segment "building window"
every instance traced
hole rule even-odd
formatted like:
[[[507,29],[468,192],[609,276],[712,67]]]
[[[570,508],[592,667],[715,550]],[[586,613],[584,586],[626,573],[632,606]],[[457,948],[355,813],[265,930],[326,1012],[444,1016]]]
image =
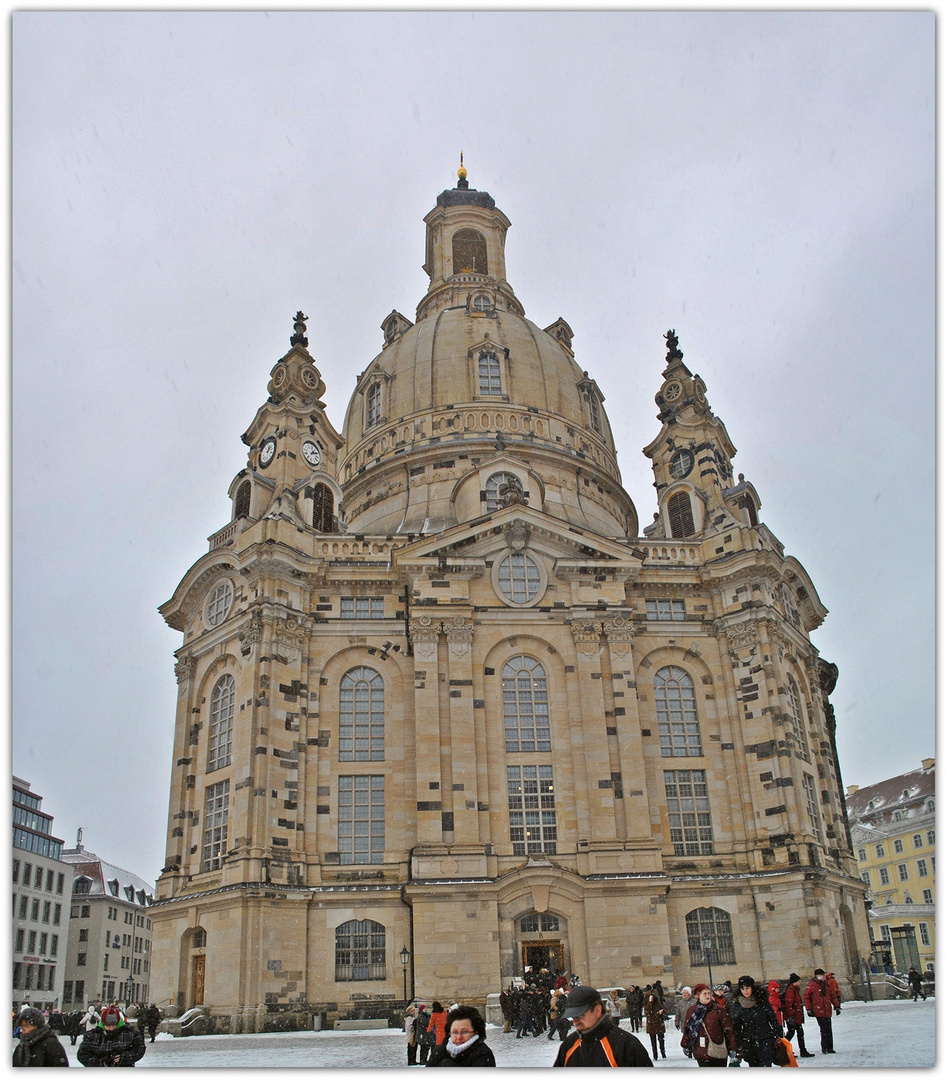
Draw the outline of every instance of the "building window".
[[[251,485],[249,480],[244,480],[238,488],[234,502],[234,518],[249,517],[251,496]]]
[[[919,858],[917,861],[917,871],[919,877],[923,877],[928,876],[928,871],[927,860],[923,858]]]
[[[689,494],[685,491],[674,494],[668,501],[667,508],[671,534],[672,538],[682,538],[695,535],[695,528],[692,509]]]
[[[452,265],[454,274],[471,273],[484,275],[488,274],[487,257],[487,247],[485,237],[479,232],[473,229],[465,228],[454,233],[452,239]]]
[[[385,836],[385,779],[383,775],[363,776],[341,775],[338,779],[338,845],[341,864],[382,863],[384,858]]]
[[[472,299],[471,307],[474,312],[481,314],[490,314],[493,310],[493,303],[490,297],[484,294],[479,294]]]
[[[935,808],[935,803],[933,799],[929,799],[926,804],[926,812],[933,813]]]
[[[685,602],[681,600],[673,600],[647,599],[646,604],[646,617],[648,621],[684,621],[686,617]]]
[[[366,396],[366,427],[371,427],[381,422],[382,386],[380,381],[375,381],[368,389]]]
[[[487,480],[485,488],[485,508],[488,513],[496,511],[500,506],[500,487],[519,479],[514,474],[507,472],[500,472],[492,475]]]
[[[799,692],[796,682],[790,674],[787,681],[787,695],[789,710],[790,725],[798,744],[798,750],[805,755],[806,751],[803,716],[804,716]]]
[[[64,874],[60,872],[57,876],[56,891],[60,896],[63,892],[64,886]]]
[[[214,688],[211,701],[208,772],[227,766],[231,761],[232,738],[235,696],[235,682],[231,674],[225,674],[218,681]]]
[[[671,770],[664,773],[670,835],[675,855],[710,855],[714,853],[712,824],[705,770]]]
[[[556,854],[557,832],[553,770],[551,765],[533,766],[507,766],[510,833],[514,855],[522,856],[537,853]]]
[[[927,844],[934,847],[935,841],[935,830],[928,830],[926,834]]]
[[[588,406],[590,425],[595,432],[601,432],[601,412],[599,404],[599,400],[593,388],[589,385],[585,390],[585,395]]]
[[[77,953],[77,966],[86,966],[87,953],[83,952]]]
[[[716,908],[700,908],[689,912],[685,918],[685,922],[691,966],[696,967],[706,966],[709,958],[712,964],[731,965],[736,964],[734,948],[731,917],[726,911]]]
[[[880,867],[879,872],[880,882],[882,886],[889,885],[889,873],[887,867]]]
[[[870,886],[870,875],[868,871],[865,871],[860,874],[862,880],[866,886]]]
[[[68,1004],[72,1002],[73,984],[73,980],[65,980],[63,986],[63,997],[62,999],[64,1004]]]
[[[910,894],[905,893],[903,902],[906,904],[914,904],[913,898]]]
[[[42,922],[48,924],[50,921],[52,905],[50,901],[43,901]]]
[[[321,532],[330,533],[334,531],[334,497],[330,488],[325,483],[317,483],[313,490],[313,517],[312,524],[314,529]]]
[[[24,952],[25,936],[25,928],[18,928],[16,932],[15,945],[15,951],[20,952]]]
[[[33,899],[31,906],[31,920],[35,922],[39,920],[40,903],[39,899]]]
[[[19,876],[20,860],[16,859],[13,859],[13,883],[17,883]]]
[[[498,565],[497,579],[498,587],[505,598],[515,604],[527,604],[538,596],[541,585],[541,576],[539,567],[531,557],[521,552],[513,552],[504,557]]]
[[[865,847],[858,847],[858,860],[861,862],[867,861],[867,853]]]
[[[54,905],[53,924],[57,926],[60,925],[62,905],[58,903]]]
[[[908,872],[908,868],[905,863],[897,864],[897,868],[899,877],[899,881],[907,881],[909,877]]]
[[[56,957],[58,952],[58,934],[51,934],[49,955],[52,957]]]
[[[18,917],[24,920],[27,916],[28,904],[29,899],[26,894],[20,896]]]
[[[233,586],[229,580],[223,580],[210,592],[205,609],[205,618],[209,627],[215,627],[222,623],[229,613],[233,599]]]
[[[501,395],[502,391],[500,362],[495,352],[489,351],[483,351],[479,353],[478,366],[479,395]]]
[[[78,939],[80,942],[84,942],[88,941],[88,928],[81,928],[78,933]]]
[[[368,667],[359,667],[349,671],[341,679],[339,701],[339,761],[380,761],[385,759],[385,700],[384,681],[379,673]]]
[[[502,678],[503,706],[506,748],[507,752],[547,752],[551,751],[549,712],[546,673],[541,665],[535,660],[525,656],[518,656],[507,662],[503,667]]]
[[[336,927],[335,952],[335,977],[337,981],[381,980],[386,979],[386,933],[383,925],[371,920],[353,920]]]
[[[219,868],[226,850],[228,828],[230,780],[223,780],[206,788],[202,861],[201,869],[205,872]]]
[[[551,932],[556,933],[560,931],[560,920],[558,916],[546,912],[540,913],[534,913],[521,917],[519,925],[521,934],[533,934],[543,932]]]
[[[655,702],[658,720],[661,752],[662,757],[679,756],[702,756],[702,751],[696,706],[696,698],[693,680],[683,669],[672,666],[657,671],[654,680]]]
[[[894,839],[894,853],[903,853],[903,841],[900,839]]]
[[[384,609],[384,599],[380,597],[340,597],[340,618],[370,619],[381,619],[385,618]]]
[[[919,936],[921,945],[928,948],[931,944],[928,924],[924,922],[918,923]]]
[[[924,889],[922,893],[922,902],[925,904],[933,904],[933,890],[929,889]]]
[[[913,845],[915,849],[921,848],[923,845],[923,839],[921,834],[914,834],[912,838]]]
[[[820,818],[814,778],[803,772],[802,777],[806,800],[807,812],[811,829],[816,838],[821,840],[822,836]]]
[[[885,851],[883,843],[877,843],[875,846],[876,857],[883,858],[885,855]]]

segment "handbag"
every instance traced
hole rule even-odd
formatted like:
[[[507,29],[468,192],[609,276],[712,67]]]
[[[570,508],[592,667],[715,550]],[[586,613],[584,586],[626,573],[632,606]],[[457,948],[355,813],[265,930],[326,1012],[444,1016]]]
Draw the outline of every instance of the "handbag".
[[[712,1040],[707,1029],[706,1024],[702,1024],[704,1031],[707,1036],[707,1057],[713,1059],[725,1059],[728,1055],[728,1049],[725,1041],[718,1043]]]

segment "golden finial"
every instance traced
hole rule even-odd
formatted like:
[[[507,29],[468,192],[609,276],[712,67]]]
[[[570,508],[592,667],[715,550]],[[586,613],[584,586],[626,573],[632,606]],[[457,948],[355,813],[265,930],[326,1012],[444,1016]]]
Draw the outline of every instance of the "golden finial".
[[[463,159],[463,151],[460,154],[460,167],[457,174],[459,180],[466,180],[467,176],[467,171],[464,166]]]

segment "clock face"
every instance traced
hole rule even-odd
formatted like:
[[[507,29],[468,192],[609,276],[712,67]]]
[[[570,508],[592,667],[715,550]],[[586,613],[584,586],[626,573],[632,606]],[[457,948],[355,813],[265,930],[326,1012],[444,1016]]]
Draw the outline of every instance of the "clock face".
[[[677,381],[670,381],[664,386],[663,394],[666,401],[672,402],[678,399],[681,395],[683,391],[683,387],[681,383]]]
[[[314,443],[310,441],[303,442],[302,451],[303,457],[308,464],[314,467],[320,463],[321,459],[321,453],[319,447]]]
[[[311,388],[316,386],[316,377],[311,368],[303,368],[301,374],[302,379],[305,384]]]
[[[692,469],[694,464],[694,455],[690,450],[684,449],[678,449],[671,460],[670,467],[671,475],[676,479],[682,479],[688,475]]]
[[[267,467],[274,457],[276,448],[276,441],[274,437],[270,437],[265,440],[260,449],[259,456],[259,463],[262,468]]]

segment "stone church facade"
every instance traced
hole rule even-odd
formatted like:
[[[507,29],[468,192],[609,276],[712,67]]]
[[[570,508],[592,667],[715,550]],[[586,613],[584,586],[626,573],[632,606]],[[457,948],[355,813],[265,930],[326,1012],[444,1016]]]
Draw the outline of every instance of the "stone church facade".
[[[830,695],[837,673],[808,640],[827,612],[805,570],[763,523],[754,485],[731,471],[735,448],[670,330],[655,360],[657,424],[645,453],[653,464],[657,502],[653,522],[643,529],[621,480],[601,390],[573,355],[571,328],[562,318],[543,330],[528,320],[505,274],[507,220],[489,194],[469,188],[464,170],[425,218],[427,290],[412,321],[395,310],[382,322],[383,348],[358,378],[340,434],[325,415],[323,380],[307,347],[306,316],[298,312],[289,350],[271,370],[264,401],[244,436],[248,463],[231,484],[232,515],[160,610],[184,640],[176,655],[178,695],[166,857],[154,908],[153,996],[184,1006],[206,1003],[231,1031],[310,1024],[310,1014],[380,1017],[409,997],[482,1003],[530,965],[562,968],[598,986],[705,978],[780,977],[822,966],[845,981],[868,950],[863,894],[847,831]]]

